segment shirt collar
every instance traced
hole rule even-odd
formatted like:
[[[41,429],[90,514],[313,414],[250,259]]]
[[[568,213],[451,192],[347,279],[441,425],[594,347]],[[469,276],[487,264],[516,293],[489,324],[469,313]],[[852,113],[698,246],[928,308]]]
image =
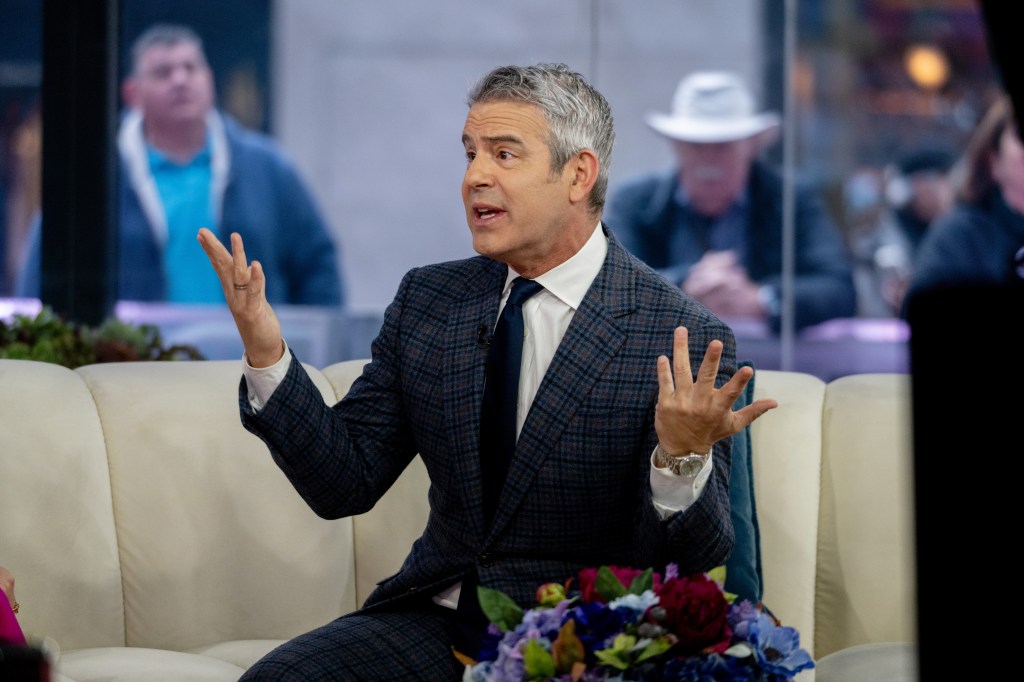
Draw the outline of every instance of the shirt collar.
[[[591,235],[577,253],[567,260],[536,278],[545,290],[574,310],[578,308],[604,263],[608,248],[608,241],[603,229],[602,224],[598,222]],[[519,274],[509,266],[503,294],[507,294],[511,283]]]
[[[211,159],[211,147],[210,136],[208,132],[204,146],[197,152],[195,156],[185,163],[178,163],[171,160],[160,150],[145,141],[145,149],[149,163],[152,168],[163,167],[185,167],[201,165],[210,165]]]

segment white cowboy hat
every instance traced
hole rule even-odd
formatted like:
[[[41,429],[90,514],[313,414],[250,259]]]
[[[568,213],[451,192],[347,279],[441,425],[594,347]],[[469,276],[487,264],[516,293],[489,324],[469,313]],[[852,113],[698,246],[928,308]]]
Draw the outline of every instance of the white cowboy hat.
[[[753,96],[742,80],[735,73],[712,71],[694,73],[681,80],[674,95],[671,114],[651,113],[646,116],[646,123],[661,135],[677,140],[701,143],[727,142],[751,137],[778,126],[781,118],[774,112],[756,113]]]

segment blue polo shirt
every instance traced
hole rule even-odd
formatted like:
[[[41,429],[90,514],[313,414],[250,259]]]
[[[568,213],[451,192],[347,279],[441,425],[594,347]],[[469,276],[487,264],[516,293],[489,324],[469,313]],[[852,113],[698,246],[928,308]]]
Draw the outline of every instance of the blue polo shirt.
[[[211,186],[211,160],[210,145],[208,140],[203,149],[192,159],[184,165],[174,162],[158,150],[147,144],[147,154],[152,176],[155,182],[165,214],[167,226],[167,239],[163,253],[163,263],[167,281],[166,301],[178,303],[225,303],[222,288],[209,260],[199,244],[196,236],[200,227],[208,227],[216,232],[212,207]]]

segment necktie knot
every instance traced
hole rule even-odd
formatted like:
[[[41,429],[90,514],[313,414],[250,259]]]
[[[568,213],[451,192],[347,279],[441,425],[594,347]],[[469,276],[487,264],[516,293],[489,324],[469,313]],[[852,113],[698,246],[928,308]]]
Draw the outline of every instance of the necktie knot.
[[[517,277],[512,283],[512,287],[506,305],[513,305],[522,306],[528,299],[541,290],[543,286],[534,280]]]

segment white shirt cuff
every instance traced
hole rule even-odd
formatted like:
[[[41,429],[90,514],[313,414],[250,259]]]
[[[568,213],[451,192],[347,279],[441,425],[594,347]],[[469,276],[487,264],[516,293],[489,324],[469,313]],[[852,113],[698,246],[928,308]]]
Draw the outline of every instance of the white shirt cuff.
[[[258,412],[269,400],[273,393],[286,375],[291,363],[291,356],[286,342],[284,342],[284,351],[279,361],[269,367],[261,368],[253,368],[243,353],[243,373],[247,386],[247,396],[252,409]]]
[[[691,480],[677,475],[667,468],[660,468],[656,466],[653,451],[650,462],[650,481],[652,492],[653,504],[663,519],[679,511],[683,511],[695,502],[699,497],[709,477],[713,467],[713,450],[698,475]]]

